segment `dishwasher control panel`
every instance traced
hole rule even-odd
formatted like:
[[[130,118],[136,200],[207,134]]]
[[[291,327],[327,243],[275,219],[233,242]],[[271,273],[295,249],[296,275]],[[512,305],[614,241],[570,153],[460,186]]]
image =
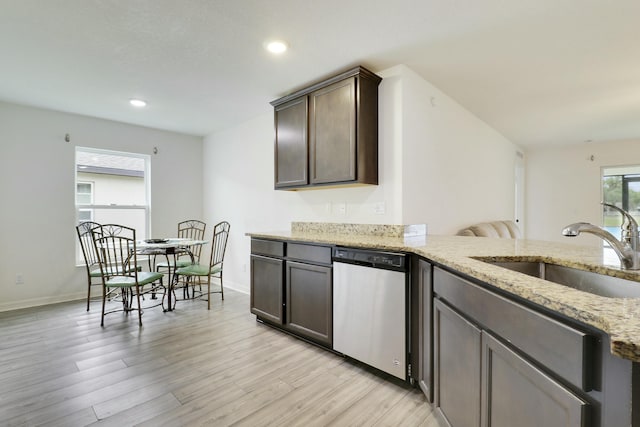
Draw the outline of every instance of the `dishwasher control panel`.
[[[377,251],[361,249],[334,247],[333,260],[335,262],[342,262],[360,265],[370,266],[378,268],[384,268],[401,271],[405,271],[406,267],[405,254]]]

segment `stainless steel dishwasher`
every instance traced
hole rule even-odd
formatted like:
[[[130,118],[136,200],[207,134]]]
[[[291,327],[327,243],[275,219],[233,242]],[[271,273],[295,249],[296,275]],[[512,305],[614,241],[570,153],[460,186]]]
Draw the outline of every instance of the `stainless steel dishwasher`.
[[[404,254],[368,250],[336,247],[333,254],[333,346],[336,351],[402,379],[407,380],[407,286],[407,264]]]

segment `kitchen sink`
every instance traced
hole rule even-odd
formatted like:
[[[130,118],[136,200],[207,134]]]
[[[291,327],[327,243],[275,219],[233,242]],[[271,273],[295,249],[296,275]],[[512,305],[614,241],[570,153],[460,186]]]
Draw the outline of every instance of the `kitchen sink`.
[[[586,271],[551,263],[531,261],[496,261],[480,258],[476,258],[482,261],[514,271],[526,274],[578,290],[605,297],[614,298],[640,298],[640,282],[633,281],[597,273]]]

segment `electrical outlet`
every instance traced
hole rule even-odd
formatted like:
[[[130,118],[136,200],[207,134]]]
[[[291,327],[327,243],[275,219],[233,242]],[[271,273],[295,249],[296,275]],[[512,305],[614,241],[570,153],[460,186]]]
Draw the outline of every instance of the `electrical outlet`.
[[[335,204],[336,208],[336,212],[340,215],[346,215],[346,209],[347,211],[346,204],[347,203],[339,203]]]
[[[384,215],[386,210],[385,207],[385,202],[378,202],[374,204],[374,213],[378,215]]]
[[[243,264],[242,268],[243,272],[246,272],[247,270],[247,264]]]
[[[24,279],[22,274],[18,274],[17,273],[16,278],[15,282],[17,286],[18,285],[24,284]]]

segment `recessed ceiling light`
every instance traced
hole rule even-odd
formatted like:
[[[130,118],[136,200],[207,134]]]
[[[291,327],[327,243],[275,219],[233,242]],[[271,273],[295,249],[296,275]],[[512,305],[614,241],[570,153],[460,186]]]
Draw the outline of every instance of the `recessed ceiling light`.
[[[287,49],[288,47],[286,43],[283,41],[275,40],[267,43],[266,44],[266,49],[270,52],[276,54],[280,54],[284,53]]]
[[[144,107],[148,104],[145,101],[137,99],[130,99],[130,101],[129,101],[132,106],[139,107]]]

